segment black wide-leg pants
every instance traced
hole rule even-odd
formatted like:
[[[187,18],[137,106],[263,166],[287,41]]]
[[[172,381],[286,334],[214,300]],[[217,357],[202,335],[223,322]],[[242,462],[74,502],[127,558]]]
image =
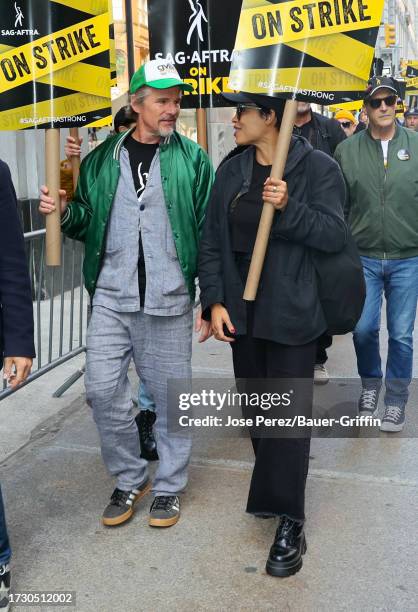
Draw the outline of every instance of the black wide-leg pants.
[[[247,506],[247,512],[254,514],[284,515],[296,520],[305,520],[304,508],[306,476],[308,472],[310,443],[309,431],[305,430],[306,437],[287,437],[292,432],[284,432],[282,437],[275,437],[275,431],[256,433],[252,427],[250,433],[255,454],[255,462],[251,482]],[[262,392],[280,390],[280,380],[286,379],[286,384],[301,388],[298,396],[303,399],[295,404],[294,410],[306,416],[311,416],[312,412],[313,386],[312,382],[316,352],[316,341],[300,346],[283,345],[272,341],[257,339],[252,336],[253,304],[248,304],[247,308],[249,333],[245,336],[238,336],[232,344],[234,371],[239,390],[243,389]],[[292,406],[286,409],[286,414],[292,411]],[[264,385],[261,379],[269,379]]]

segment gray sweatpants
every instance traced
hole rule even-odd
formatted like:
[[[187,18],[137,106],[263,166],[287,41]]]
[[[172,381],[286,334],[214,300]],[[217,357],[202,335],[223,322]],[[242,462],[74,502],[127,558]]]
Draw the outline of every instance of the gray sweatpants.
[[[187,469],[191,452],[191,437],[176,436],[167,432],[167,382],[170,378],[191,379],[191,357],[193,318],[192,310],[184,315],[164,317],[148,315],[141,312],[119,313],[100,306],[94,306],[87,334],[87,356],[85,381],[87,400],[93,411],[93,415],[100,435],[102,456],[107,469],[117,480],[117,487],[123,490],[129,490],[143,483],[148,478],[147,461],[140,457],[139,435],[132,411],[132,396],[127,371],[132,357],[138,374],[155,400],[157,416],[155,430],[160,460],[153,483],[154,495],[176,495],[185,488],[187,481]]]

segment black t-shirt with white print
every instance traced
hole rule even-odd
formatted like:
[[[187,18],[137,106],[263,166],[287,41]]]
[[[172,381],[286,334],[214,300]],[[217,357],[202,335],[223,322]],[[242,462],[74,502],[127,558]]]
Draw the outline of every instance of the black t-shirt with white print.
[[[147,182],[152,161],[158,148],[158,144],[146,144],[138,142],[130,134],[125,140],[124,145],[128,152],[134,184],[139,202],[145,189]],[[138,272],[138,279],[140,300],[143,308],[145,301],[146,275],[143,247],[141,237],[141,233],[139,233],[139,249]]]

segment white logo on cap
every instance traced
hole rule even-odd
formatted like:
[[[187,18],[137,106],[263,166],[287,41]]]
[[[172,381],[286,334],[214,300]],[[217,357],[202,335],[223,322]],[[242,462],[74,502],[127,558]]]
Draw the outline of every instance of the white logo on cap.
[[[169,61],[159,59],[157,60],[151,60],[145,64],[145,78],[147,82],[157,81],[166,78],[170,78],[175,79],[181,81],[180,77],[174,65]]]
[[[187,44],[190,45],[191,43],[191,38],[194,31],[197,30],[200,42],[201,41],[202,43],[204,39],[202,29],[202,19],[207,23],[209,22],[206,17],[202,6],[199,0],[195,0],[195,5],[192,0],[188,0],[193,14],[189,17],[190,26],[187,36]]]
[[[173,64],[167,64],[158,64],[157,68],[160,74],[160,76],[166,76],[170,75],[173,76],[177,76],[177,72]]]

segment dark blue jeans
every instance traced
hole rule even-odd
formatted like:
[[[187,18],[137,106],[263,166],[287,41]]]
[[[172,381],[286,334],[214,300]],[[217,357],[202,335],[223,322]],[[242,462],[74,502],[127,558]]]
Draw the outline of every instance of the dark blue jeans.
[[[387,326],[389,337],[386,371],[386,386],[385,405],[404,407],[408,399],[408,389],[412,376],[413,350],[413,333],[417,307],[418,289],[418,257],[392,260],[381,260],[361,257],[366,281],[367,295],[363,312],[354,332],[354,343],[357,356],[358,370],[364,388],[379,388],[383,379],[379,343],[379,337],[383,291],[387,302]]]
[[[3,500],[0,485],[0,565],[9,563],[11,555],[11,551],[9,543],[5,518],[5,514]]]

